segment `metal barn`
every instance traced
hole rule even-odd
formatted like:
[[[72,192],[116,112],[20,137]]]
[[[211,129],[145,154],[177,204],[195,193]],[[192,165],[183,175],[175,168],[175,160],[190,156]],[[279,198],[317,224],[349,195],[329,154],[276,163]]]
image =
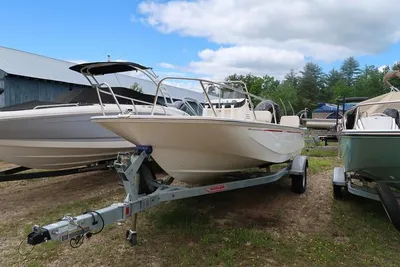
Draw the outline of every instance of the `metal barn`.
[[[79,92],[86,89],[90,89],[88,81],[81,75],[69,69],[74,63],[4,47],[0,46],[0,93],[3,92],[0,96],[0,108],[12,105],[19,104],[35,100],[46,102],[56,102],[57,98],[68,92],[75,91]],[[143,79],[123,74],[105,75],[100,80],[106,82],[112,86],[130,88],[134,83],[138,83],[142,88],[144,94],[155,95],[156,87],[150,80]],[[180,99],[186,96],[191,97],[200,101],[204,100],[203,94],[193,91],[173,86],[165,86],[173,98]]]

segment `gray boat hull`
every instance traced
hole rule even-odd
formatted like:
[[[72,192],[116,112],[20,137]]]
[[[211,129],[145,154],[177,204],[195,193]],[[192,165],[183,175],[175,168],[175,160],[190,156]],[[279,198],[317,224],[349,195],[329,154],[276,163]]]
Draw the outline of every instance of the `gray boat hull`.
[[[340,135],[341,152],[344,163],[345,172],[356,172],[367,178],[376,181],[400,181],[400,161],[399,157],[400,145],[400,133],[389,133],[381,132],[377,133],[369,132],[360,134],[356,132],[352,133],[345,132]],[[395,185],[391,184],[395,187],[400,189],[400,184]]]

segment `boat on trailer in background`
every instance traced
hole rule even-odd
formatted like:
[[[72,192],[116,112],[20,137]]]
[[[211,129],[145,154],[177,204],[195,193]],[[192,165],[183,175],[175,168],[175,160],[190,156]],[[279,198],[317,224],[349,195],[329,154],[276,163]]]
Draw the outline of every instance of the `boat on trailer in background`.
[[[0,181],[15,180],[19,178],[24,179],[30,177],[25,174],[13,174],[25,169],[60,170],[59,175],[65,175],[61,170],[76,169],[81,171],[82,167],[101,164],[105,167],[115,160],[119,152],[134,151],[135,145],[119,136],[95,123],[91,122],[90,118],[97,115],[134,113],[143,115],[152,113],[152,102],[141,100],[141,94],[131,89],[123,88],[112,88],[106,83],[99,83],[95,76],[128,71],[139,71],[143,73],[153,81],[155,88],[158,83],[158,79],[151,69],[136,63],[128,62],[94,62],[75,65],[69,68],[84,75],[89,82],[92,88],[87,90],[91,94],[95,93],[98,99],[96,103],[88,103],[84,104],[76,103],[41,105],[33,108],[7,111],[0,111],[0,159],[6,162],[21,166],[12,170],[8,170],[0,174]],[[154,112],[161,117],[172,115],[177,116],[190,116],[187,112],[175,107],[173,99],[164,87],[161,92],[163,98]],[[34,177],[54,176],[58,174],[54,171],[50,172],[45,171]],[[123,93],[122,95],[116,94],[113,90]],[[84,91],[83,96],[89,94]],[[81,101],[86,100],[82,96]]]
[[[292,192],[303,194],[307,187],[307,178],[308,158],[300,154],[304,146],[303,133],[298,116],[277,116],[275,103],[250,94],[245,86],[241,89],[227,82],[217,83],[202,79],[167,77],[159,82],[150,115],[138,115],[131,112],[114,115],[107,115],[92,117],[93,121],[136,145],[134,153],[120,153],[114,166],[124,186],[127,195],[123,202],[115,203],[108,207],[74,217],[65,216],[61,221],[44,226],[34,226],[27,238],[27,244],[36,245],[50,240],[70,241],[71,246],[77,247],[81,245],[85,237],[102,230],[106,225],[132,217],[132,228],[126,231],[126,240],[132,245],[136,245],[137,239],[136,223],[138,213],[149,209],[163,202],[216,193],[275,182],[285,176],[290,176]],[[158,97],[162,83],[168,79],[198,81],[205,95],[206,102],[201,115],[183,116],[161,116],[156,114]],[[148,162],[154,160],[170,177],[164,180],[157,180]],[[217,92],[218,99],[211,99],[209,93],[217,90],[237,92],[236,94],[220,98]],[[285,163],[285,167],[275,172],[270,172],[269,165]],[[171,185],[174,179],[188,183],[188,187]],[[257,106],[253,106],[252,98],[262,100]],[[258,172],[247,172],[249,168],[258,168]]]
[[[338,199],[342,197],[342,188],[346,188],[350,193],[371,199],[376,200],[381,202],[389,218],[396,229],[400,231],[400,166],[397,154],[400,149],[400,118],[399,114],[400,104],[400,91],[389,83],[388,79],[395,77],[400,78],[400,71],[394,71],[386,74],[383,81],[390,86],[391,91],[387,93],[364,101],[357,104],[353,109],[346,112],[339,129],[338,135],[340,140],[340,144],[344,167],[337,167],[334,169],[333,182],[333,189],[334,197]]]

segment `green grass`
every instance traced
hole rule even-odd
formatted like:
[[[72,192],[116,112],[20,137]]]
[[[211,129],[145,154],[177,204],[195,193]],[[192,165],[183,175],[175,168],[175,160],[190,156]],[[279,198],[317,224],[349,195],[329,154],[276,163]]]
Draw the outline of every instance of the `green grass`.
[[[307,156],[314,157],[337,157],[338,155],[338,153],[337,149],[332,150],[328,150],[312,149],[305,150],[307,149],[305,149],[302,154]]]
[[[320,209],[330,209],[330,224],[311,233],[289,234],[282,223],[285,206],[259,221],[250,219],[243,224],[237,221],[241,209],[237,208],[238,196],[248,201],[255,197],[250,193],[255,191],[245,189],[241,194],[232,192],[167,202],[138,215],[138,246],[132,249],[124,240],[125,230],[129,228],[129,220],[121,225],[115,223],[105,228],[101,234],[94,236],[77,249],[71,249],[67,243],[50,242],[37,246],[26,259],[17,255],[14,241],[1,256],[0,263],[5,260],[4,266],[22,265],[27,266],[43,266],[58,261],[61,265],[112,266],[288,266],[399,266],[400,235],[392,226],[379,202],[367,200],[347,193],[342,201],[331,201]],[[121,195],[119,191],[110,191],[106,196],[96,196],[86,201],[75,199],[67,203],[60,203],[55,209],[37,212],[33,209],[28,218],[6,223],[0,223],[1,236],[14,240],[16,236],[21,239],[29,232],[33,222],[43,224],[54,222],[67,212],[77,216],[88,208],[94,209],[106,206],[114,202],[117,195]],[[328,171],[342,164],[338,157],[319,156],[309,156],[309,174],[314,175]],[[275,194],[274,190],[265,189],[266,194]],[[237,217],[230,215],[237,212]],[[273,197],[282,197],[277,194]]]

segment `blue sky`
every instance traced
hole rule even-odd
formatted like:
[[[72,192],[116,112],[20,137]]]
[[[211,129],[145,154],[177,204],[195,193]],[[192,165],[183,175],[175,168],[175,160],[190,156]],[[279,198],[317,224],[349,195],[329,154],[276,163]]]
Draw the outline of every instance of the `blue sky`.
[[[44,1],[9,1],[0,8],[0,23],[4,25],[1,36],[1,45],[4,46],[63,59],[86,60],[90,61],[99,60],[105,60],[108,53],[114,59],[127,59],[149,65],[155,65],[160,62],[174,62],[178,64],[184,64],[197,55],[197,51],[211,45],[207,40],[188,38],[180,38],[175,35],[164,35],[141,23],[133,22],[131,17],[136,15],[136,9],[139,1],[118,1],[118,4],[110,5],[108,1]]]
[[[268,74],[275,64],[279,65],[280,72],[274,73],[278,76],[290,68],[290,60],[285,66],[283,61],[292,55],[297,56],[303,52],[299,49],[308,45],[296,46],[292,54],[271,62],[267,59],[260,61],[255,51],[269,51],[271,47],[279,53],[279,46],[266,37],[260,41],[266,43],[265,47],[260,47],[257,43],[258,50],[253,49],[256,43],[234,31],[233,34],[238,34],[237,38],[225,37],[221,39],[213,33],[213,24],[204,18],[204,29],[189,25],[192,19],[179,13],[175,14],[176,10],[185,10],[185,5],[163,6],[164,1],[155,1],[154,5],[141,10],[137,7],[142,1],[78,1],[74,0],[68,1],[1,1],[0,22],[2,26],[0,45],[65,60],[104,61],[109,53],[112,59],[121,59],[138,62],[152,67],[163,74],[172,71],[208,77],[225,67],[225,72],[221,71],[222,76],[232,70],[253,70]],[[373,54],[363,56],[359,50],[357,58],[362,66],[366,64],[380,66],[393,63],[398,57],[400,50],[399,44],[381,41],[365,52]],[[249,47],[252,49],[252,61],[246,59],[246,55],[242,55],[243,66],[239,66],[242,62],[232,60],[233,49],[221,51],[221,48]],[[314,59],[327,71],[334,67],[338,68],[343,59],[332,56],[328,61],[318,58]],[[355,51],[363,45],[380,38],[379,34],[356,45],[348,41],[350,34],[346,38],[347,46],[340,47],[337,51],[344,51],[348,48]],[[210,17],[214,11],[215,18],[224,17],[218,14],[219,7],[216,0],[210,0]],[[185,68],[166,69],[159,66],[162,62]],[[191,62],[198,62],[196,71],[186,71]],[[293,59],[296,64],[294,68],[300,69],[304,62]],[[204,58],[199,58],[199,52],[209,49]],[[328,43],[337,37],[333,35],[322,45],[332,45]],[[158,26],[149,24],[149,18],[158,21]],[[312,38],[309,32],[304,34],[304,40]],[[161,25],[169,29],[169,33],[162,32]],[[230,6],[225,9],[235,12],[235,7]],[[228,27],[217,33],[230,32]],[[365,34],[353,38],[366,38]],[[305,59],[311,56],[304,52]],[[229,60],[221,57],[228,54]],[[216,28],[221,27],[218,23],[216,19]],[[200,4],[191,8],[201,8]],[[291,37],[285,36],[289,42]],[[318,50],[310,50],[311,54]],[[210,72],[206,73],[209,65]],[[331,43],[339,47],[338,43]],[[188,2],[198,2],[194,0]]]

